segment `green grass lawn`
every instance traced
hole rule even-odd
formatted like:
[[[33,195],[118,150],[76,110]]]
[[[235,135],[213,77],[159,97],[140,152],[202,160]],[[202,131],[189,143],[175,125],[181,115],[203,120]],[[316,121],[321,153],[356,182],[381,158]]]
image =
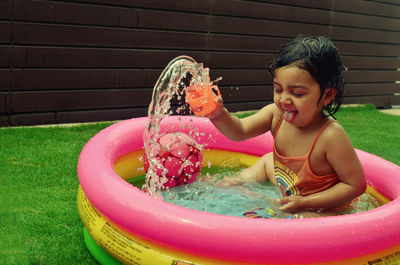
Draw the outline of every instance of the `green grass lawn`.
[[[100,123],[71,127],[58,127],[4,128],[0,129],[0,189],[0,264],[97,264],[88,252],[83,242],[82,225],[77,211],[76,200],[78,181],[76,174],[76,167],[79,154],[85,143],[96,133],[112,123]],[[399,145],[400,141],[400,116],[384,115],[370,106],[353,108],[343,108],[336,116],[349,135],[355,146],[359,148],[382,157],[399,165],[400,161]]]
[[[400,116],[396,116],[382,113],[378,111],[372,106],[367,106],[365,107],[356,107],[342,108],[336,117],[342,125],[348,134],[354,146],[360,149],[374,154],[392,162],[400,166]]]

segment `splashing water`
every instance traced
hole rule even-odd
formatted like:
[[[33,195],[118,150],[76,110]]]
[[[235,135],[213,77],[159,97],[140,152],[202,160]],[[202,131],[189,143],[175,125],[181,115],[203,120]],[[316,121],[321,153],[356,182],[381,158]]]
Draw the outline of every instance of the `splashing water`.
[[[146,183],[147,191],[152,197],[161,198],[160,192],[163,188],[163,184],[167,181],[166,175],[167,171],[159,161],[154,156],[157,139],[160,134],[160,125],[162,120],[173,112],[171,109],[171,99],[176,96],[179,100],[184,96],[186,88],[195,85],[206,85],[210,84],[209,69],[203,67],[203,64],[196,62],[193,58],[186,56],[179,56],[171,60],[158,79],[153,89],[152,100],[149,106],[148,113],[148,122],[143,136],[144,140],[144,145],[149,164],[149,168],[146,177]],[[157,169],[161,169],[163,173],[159,177],[156,173]],[[179,113],[183,108],[181,107],[176,110]]]

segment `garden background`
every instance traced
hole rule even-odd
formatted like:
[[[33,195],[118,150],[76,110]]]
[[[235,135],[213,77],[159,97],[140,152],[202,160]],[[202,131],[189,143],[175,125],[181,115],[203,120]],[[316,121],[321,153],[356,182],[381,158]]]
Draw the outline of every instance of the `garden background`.
[[[323,35],[332,39],[344,56],[344,63],[349,68],[344,103],[371,103],[384,109],[400,103],[400,70],[400,3],[396,0],[242,0],[201,0],[181,1],[159,0],[1,0],[0,5],[0,126],[66,123],[123,119],[146,115],[154,84],[163,69],[172,58],[187,54],[211,69],[211,79],[224,78],[218,83],[228,109],[233,111],[258,109],[272,101],[271,79],[266,67],[282,45],[300,34]]]

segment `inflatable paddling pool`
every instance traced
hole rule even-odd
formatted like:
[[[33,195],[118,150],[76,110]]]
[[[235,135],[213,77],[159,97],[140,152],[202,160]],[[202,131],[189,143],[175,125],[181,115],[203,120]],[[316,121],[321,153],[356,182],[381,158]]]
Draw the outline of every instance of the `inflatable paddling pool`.
[[[169,264],[359,264],[400,264],[400,167],[374,155],[358,150],[357,152],[365,171],[370,190],[374,196],[389,201],[385,205],[366,212],[333,217],[294,219],[274,219],[268,220],[227,216],[197,211],[177,206],[149,196],[126,181],[144,174],[141,158],[143,154],[143,133],[148,118],[138,118],[117,123],[101,131],[90,140],[83,149],[78,161],[78,173],[80,185],[78,193],[78,210],[85,228],[85,241],[92,255],[102,264]],[[197,128],[199,133],[195,140],[200,144],[208,143],[203,153],[205,161],[211,161],[215,166],[227,157],[235,156],[245,165],[251,164],[260,156],[272,150],[272,136],[267,134],[242,142],[233,142],[221,135],[207,119],[198,117],[177,117],[171,116],[164,119],[161,125],[161,131],[180,131],[188,133],[190,128]],[[181,126],[185,124],[193,126]]]

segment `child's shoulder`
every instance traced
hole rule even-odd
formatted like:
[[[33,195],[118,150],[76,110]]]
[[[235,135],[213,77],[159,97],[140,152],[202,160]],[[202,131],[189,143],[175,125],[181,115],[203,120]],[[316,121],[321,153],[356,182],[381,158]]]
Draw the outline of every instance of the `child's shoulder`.
[[[347,134],[344,129],[338,121],[334,120],[328,120],[327,123],[328,123],[325,128],[321,133],[320,137],[321,141],[326,141],[327,143],[336,144],[340,143],[344,140],[348,141],[348,137]]]
[[[268,112],[269,112],[272,117],[271,122],[271,131],[274,132],[276,127],[278,124],[282,116],[282,113],[276,105],[275,103],[272,103],[263,108]]]
[[[259,117],[264,116],[274,120],[279,120],[282,115],[281,111],[278,108],[274,103],[272,103],[265,106],[256,113],[256,115],[261,116]]]

